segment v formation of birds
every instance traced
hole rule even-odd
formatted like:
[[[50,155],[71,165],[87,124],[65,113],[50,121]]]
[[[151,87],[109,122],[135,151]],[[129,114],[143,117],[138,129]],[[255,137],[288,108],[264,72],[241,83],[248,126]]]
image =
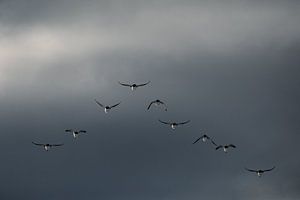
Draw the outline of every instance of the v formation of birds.
[[[215,149],[215,150],[219,150],[222,149],[224,153],[228,153],[229,149],[233,149],[238,148],[233,144],[217,144],[211,137],[207,135],[205,130],[205,132],[200,132],[204,135],[202,135],[195,140],[192,144],[195,144],[200,142],[207,143],[207,142],[211,144]],[[165,125],[171,126],[169,127],[174,130],[175,129],[179,126],[182,126],[191,122],[192,121],[188,120],[180,122],[169,121],[165,121],[158,119],[159,122]],[[98,99],[94,99],[96,104],[101,108],[103,109],[105,113],[107,113],[121,104],[121,102],[116,103],[111,105],[105,105],[97,100]],[[158,99],[157,99],[150,102],[147,108],[147,110],[151,109],[152,106],[160,107],[166,111],[168,110],[167,107],[166,103]],[[258,177],[261,177],[265,172],[269,172],[275,169],[275,165],[271,168],[267,169],[250,169],[245,167],[245,171],[256,173]],[[53,147],[59,147],[65,145],[62,143],[56,144],[42,143],[32,142],[34,145],[43,147],[46,151],[48,151]],[[122,86],[128,87],[133,91],[140,87],[148,85],[150,81],[147,82],[142,84],[130,84],[118,82]],[[81,134],[86,134],[87,132],[86,130],[66,129],[65,132],[68,133],[72,134],[74,138],[76,138]]]

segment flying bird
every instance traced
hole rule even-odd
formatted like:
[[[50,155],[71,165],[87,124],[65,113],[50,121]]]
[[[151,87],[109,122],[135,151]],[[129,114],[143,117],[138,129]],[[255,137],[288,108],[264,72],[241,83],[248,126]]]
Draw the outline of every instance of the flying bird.
[[[79,134],[88,132],[84,130],[78,130],[70,129],[66,129],[65,132],[67,132],[72,133],[74,138],[77,138]]]
[[[245,169],[250,172],[255,172],[259,178],[260,177],[261,177],[263,173],[271,171],[275,169],[275,166],[270,169],[263,170],[259,169],[260,170],[254,170],[246,168]]]
[[[148,111],[150,109],[152,105],[157,106],[163,105],[164,106],[164,110],[167,111],[167,107],[165,103],[158,99],[153,101],[149,104],[149,105],[147,109]]]
[[[166,122],[159,119],[158,121],[164,124],[169,125],[170,125],[172,129],[175,129],[177,126],[186,124],[190,122],[190,120],[188,120],[184,122],[179,123],[173,122]]]
[[[113,108],[118,106],[121,102],[118,103],[114,105],[110,106],[106,106],[102,104],[98,101],[95,99],[95,101],[100,107],[104,108],[104,112],[107,113]]]
[[[147,83],[139,84],[134,84],[136,83],[132,84],[128,84],[119,82],[120,85],[130,87],[133,92],[135,90],[139,87],[144,86],[149,84],[150,82],[149,80]]]
[[[43,146],[46,151],[48,151],[51,147],[55,147],[65,145],[63,144],[45,144],[32,142],[33,144],[39,146]]]
[[[223,150],[226,154],[227,153],[229,148],[231,147],[232,148],[236,148],[236,146],[232,144],[228,144],[230,145],[220,145],[215,148],[217,150],[221,148],[223,148]]]
[[[197,138],[193,143],[194,144],[195,144],[201,140],[201,141],[205,143],[205,142],[209,141],[215,146],[219,146],[207,135],[206,134],[202,135],[202,136]]]

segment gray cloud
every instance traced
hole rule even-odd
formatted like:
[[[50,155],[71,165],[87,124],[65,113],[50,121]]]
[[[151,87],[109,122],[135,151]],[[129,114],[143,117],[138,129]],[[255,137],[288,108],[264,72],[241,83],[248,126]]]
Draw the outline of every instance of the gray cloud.
[[[0,1],[0,65],[1,151],[2,163],[0,169],[2,180],[0,197],[4,199],[149,199],[242,199],[280,199],[293,200],[299,198],[299,162],[296,156],[299,134],[299,55],[299,3],[295,1],[253,1],[201,1],[84,1],[31,1]],[[204,144],[192,145],[193,140],[200,135],[200,128],[206,128],[218,144],[233,143],[239,148],[225,155]],[[277,169],[260,179],[244,171],[243,167],[266,168],[276,164]],[[173,131],[158,122],[159,118],[165,120],[193,120],[190,124]],[[44,142],[64,142],[65,146],[46,152],[31,145],[31,141]],[[107,104],[122,101],[121,105],[108,115],[104,114],[93,101],[94,97]],[[147,103],[156,98],[166,101],[170,112],[156,110],[146,111]],[[118,85],[118,81],[143,83],[150,80],[151,84],[132,93],[128,89]],[[64,128],[86,128],[89,133],[76,140],[64,133]]]

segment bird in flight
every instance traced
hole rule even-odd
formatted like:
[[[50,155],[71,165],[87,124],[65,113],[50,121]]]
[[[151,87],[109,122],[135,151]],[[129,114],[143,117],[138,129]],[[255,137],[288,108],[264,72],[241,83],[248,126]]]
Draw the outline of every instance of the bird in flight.
[[[133,92],[135,90],[139,87],[144,86],[149,84],[150,82],[149,80],[147,83],[139,84],[134,84],[136,83],[132,84],[128,84],[119,82],[120,85],[130,87]]]
[[[55,147],[65,145],[63,144],[44,144],[32,142],[33,144],[39,146],[43,146],[46,151],[48,151],[51,147]]]
[[[203,141],[201,142],[205,142],[204,143],[208,141],[211,141],[212,144],[216,146],[217,146],[216,143],[207,135],[206,134],[202,135],[202,136],[197,138],[193,143],[194,144],[195,144],[201,140]]]
[[[177,126],[186,124],[190,122],[190,120],[189,120],[182,122],[178,123],[174,122],[166,122],[159,119],[158,121],[164,124],[169,125],[170,125],[173,130],[177,127]]]
[[[217,150],[221,148],[223,148],[223,150],[226,154],[227,153],[229,148],[231,147],[232,148],[236,148],[236,146],[232,144],[228,144],[230,145],[220,145],[216,147],[216,151]]]
[[[118,106],[121,102],[118,103],[114,105],[110,106],[106,106],[102,104],[98,101],[95,99],[95,101],[100,107],[104,108],[104,112],[107,113],[113,108]]]
[[[250,172],[255,172],[259,178],[260,177],[261,177],[263,173],[271,171],[275,169],[275,166],[269,169],[263,170],[260,170],[262,169],[256,170],[246,168],[245,169]]]
[[[70,129],[66,129],[65,132],[72,133],[74,138],[77,138],[79,134],[88,132],[84,130],[78,130]]]
[[[157,106],[163,105],[164,106],[164,110],[167,111],[167,107],[165,103],[158,99],[153,101],[149,104],[149,105],[147,109],[148,111],[150,109],[152,105]]]

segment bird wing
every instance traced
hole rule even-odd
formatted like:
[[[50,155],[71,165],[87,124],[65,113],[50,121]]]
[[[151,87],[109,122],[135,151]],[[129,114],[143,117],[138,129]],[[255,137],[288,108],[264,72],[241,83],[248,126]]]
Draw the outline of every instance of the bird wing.
[[[86,133],[88,131],[84,130],[80,130],[79,133]]]
[[[264,170],[261,170],[265,172],[271,171],[275,169],[275,166],[270,169]]]
[[[229,144],[228,147],[236,148],[236,146],[232,144]]]
[[[146,82],[148,83],[138,84],[137,83],[137,87],[144,86],[150,83],[150,81]]]
[[[44,146],[44,144],[32,142],[34,145],[43,146]]]
[[[112,108],[113,108],[119,105],[121,102],[118,103],[112,106],[109,107]]]
[[[66,129],[65,132],[73,132],[73,129]]]
[[[257,172],[257,170],[254,170],[246,168],[244,169],[250,172]]]
[[[131,85],[119,82],[118,82],[120,85],[125,86],[131,87]]]
[[[193,143],[193,144],[197,143],[201,138],[202,140],[202,137],[200,137],[196,139]]]
[[[61,144],[52,144],[49,146],[60,146],[65,145],[63,143]]]
[[[95,99],[95,101],[99,106],[103,108],[104,106],[104,105],[100,103],[100,102]]]
[[[163,121],[159,119],[158,121],[164,124],[166,124],[170,125],[171,123]]]
[[[217,150],[223,147],[224,146],[220,145],[216,147],[216,151]]]
[[[179,123],[177,124],[182,125],[189,123],[190,121],[191,120],[187,120],[187,121]]]
[[[219,146],[211,139],[210,138],[211,143],[215,146]]]
[[[147,109],[148,111],[154,102],[153,100],[149,105]]]

